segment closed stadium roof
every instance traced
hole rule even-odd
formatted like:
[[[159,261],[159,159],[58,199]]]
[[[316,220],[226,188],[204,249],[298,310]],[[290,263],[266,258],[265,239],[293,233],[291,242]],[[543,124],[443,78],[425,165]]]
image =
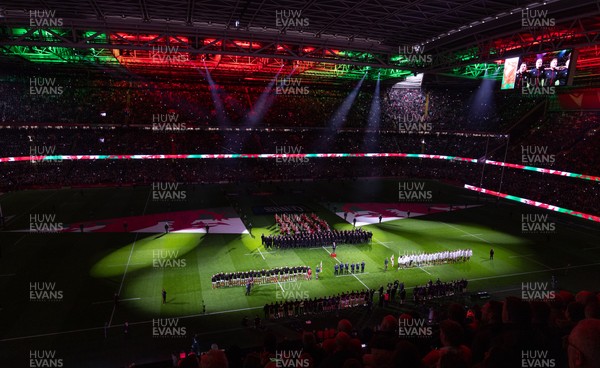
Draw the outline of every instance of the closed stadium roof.
[[[190,53],[304,60],[401,70],[405,73],[445,71],[472,62],[486,63],[508,53],[526,50],[589,46],[598,43],[599,7],[597,0],[560,1],[458,0],[277,0],[88,0],[21,0],[4,2],[0,6],[0,49],[4,54],[17,55],[21,51],[9,47],[57,46],[78,49],[95,49],[110,44],[110,49],[149,50],[157,38],[185,46]],[[415,46],[436,57],[427,65],[398,62],[398,54]],[[30,31],[44,16],[53,23],[39,25],[50,31],[43,34]],[[52,27],[59,18],[61,27]]]

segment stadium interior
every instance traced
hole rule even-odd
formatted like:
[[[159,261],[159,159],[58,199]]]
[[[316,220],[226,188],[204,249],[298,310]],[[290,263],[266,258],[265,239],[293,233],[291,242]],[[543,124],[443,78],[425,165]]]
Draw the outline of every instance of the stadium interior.
[[[600,48],[600,2],[596,0],[71,0],[7,0],[0,2],[0,356],[0,367],[278,368],[283,367],[392,368],[452,368],[599,367],[600,357]]]

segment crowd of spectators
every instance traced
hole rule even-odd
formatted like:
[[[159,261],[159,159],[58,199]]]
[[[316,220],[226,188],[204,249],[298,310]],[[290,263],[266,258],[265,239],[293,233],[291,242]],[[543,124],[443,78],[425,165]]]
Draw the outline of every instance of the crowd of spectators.
[[[350,130],[346,128],[373,129],[367,124],[372,96],[366,89],[359,94],[341,130],[328,129],[331,115],[348,95],[348,89],[314,86],[309,95],[268,95],[262,120],[253,108],[265,86],[216,86],[213,91],[223,100],[223,111],[217,111],[209,89],[176,82],[91,80],[75,77],[46,81],[62,87],[62,94],[31,94],[31,79],[5,77],[0,85],[0,156],[56,155],[197,154],[351,152],[404,152],[493,159],[510,162],[594,175],[600,155],[600,145],[596,144],[600,116],[596,113],[549,113],[523,134],[510,137],[508,149],[505,135],[481,133],[502,131],[518,120],[539,101],[516,94],[495,94],[486,103],[470,97],[477,91],[466,89],[425,88],[421,90],[392,88],[382,92],[381,131]],[[158,181],[173,181],[194,183],[264,181],[369,177],[415,177],[478,185],[566,208],[594,213],[600,202],[597,188],[583,181],[487,166],[482,174],[482,165],[407,159],[327,159],[305,158],[294,160],[280,158],[268,161],[253,160],[209,162],[202,160],[111,161],[59,161],[3,163],[4,174],[0,178],[0,191],[40,187],[149,184]],[[431,125],[431,130],[398,133],[399,122],[420,116]],[[531,160],[523,155],[523,147],[542,149],[549,160]],[[186,124],[186,131],[153,126],[153,122],[173,121]]]
[[[507,155],[507,161],[526,165],[548,167],[553,169],[588,174],[597,174],[598,163],[597,159],[600,152],[599,145],[592,143],[598,140],[600,132],[600,113],[591,112],[569,113],[564,112],[560,113],[554,112],[534,123],[530,130],[520,136],[512,138],[513,142],[510,146]],[[502,161],[504,152],[495,156]]]
[[[529,359],[526,366],[567,367],[596,367],[600,357],[600,294],[584,291],[574,294],[564,291],[557,291],[554,298],[547,300],[524,300],[510,295],[502,301],[490,300],[482,305],[478,303],[466,304],[451,302],[421,310],[402,310],[384,316],[379,324],[366,326],[353,318],[343,318],[318,329],[307,323],[296,337],[278,341],[274,332],[267,330],[261,346],[239,355],[227,350],[217,353],[210,351],[199,356],[194,352],[178,363],[180,367],[223,367],[268,368],[281,366],[291,358],[293,366],[335,368],[390,368],[394,367],[413,368],[502,368],[523,367],[523,359]],[[334,308],[326,298],[311,305],[273,303],[265,305],[265,318],[292,318],[308,314],[308,308]],[[364,305],[372,291],[355,294],[354,303],[359,307]],[[211,364],[205,354],[219,354],[220,362]]]
[[[99,80],[82,77],[54,76],[7,77],[0,84],[0,124],[82,124],[149,125],[160,122],[184,123],[189,126],[213,126],[224,125],[244,127],[254,123],[266,127],[327,127],[335,113],[354,87],[353,82],[340,86],[327,86],[307,83],[309,94],[278,94],[274,88],[263,99],[263,109],[256,108],[256,104],[265,90],[266,85],[245,84],[209,85],[176,81],[122,80],[108,78]],[[422,90],[393,88],[382,90],[380,126],[376,129],[397,130],[400,123],[416,116],[425,118],[436,131],[448,130],[495,131],[518,118],[520,114],[533,106],[534,102],[517,94],[494,94],[492,98],[483,102],[473,97],[478,91],[474,88],[428,88]],[[373,99],[374,84],[364,84],[343,121],[345,127],[359,128],[367,125]],[[36,86],[50,86],[56,89],[43,92],[36,90]],[[215,103],[212,96],[217,96],[219,101]]]
[[[454,161],[365,157],[359,158],[311,158],[302,163],[247,159],[241,160],[113,160],[13,162],[1,163],[4,175],[0,176],[0,189],[5,191],[45,187],[112,185],[149,185],[154,182],[208,183],[313,180],[365,177],[411,178],[440,180],[459,185],[470,184],[570,209],[593,213],[600,207],[600,195],[593,181],[558,176],[481,164]],[[217,132],[176,134],[172,142],[169,135],[134,129],[95,130],[45,129],[2,129],[0,151],[2,156],[28,156],[33,153],[54,155],[71,154],[149,154],[167,153],[232,153],[226,146],[237,146],[235,152],[276,153],[276,146],[298,145],[305,152],[315,152],[313,147],[320,138],[317,132],[288,133],[282,132]],[[485,156],[486,146],[501,145],[505,139],[462,135],[445,135],[425,137],[406,135],[383,134],[370,142],[377,142],[379,152],[417,152],[477,158]],[[565,155],[557,155],[555,166],[565,157],[573,157],[574,166],[579,161],[591,170],[598,166],[598,145],[593,144],[593,136],[584,137]],[[347,132],[328,136],[326,146],[321,152],[359,152],[365,137],[360,133]],[[502,160],[500,149],[488,158]],[[254,141],[255,146],[242,149],[245,141]],[[578,152],[585,153],[586,160],[576,160]],[[213,140],[214,136],[229,137],[225,140]],[[259,142],[269,142],[259,149]],[[584,173],[592,175],[597,173],[589,171]]]
[[[113,186],[134,185],[150,185],[154,182],[209,183],[239,183],[308,180],[330,180],[343,178],[372,177],[383,177],[401,179],[428,179],[445,181],[458,186],[469,184],[571,209],[595,214],[600,206],[600,194],[594,181],[505,168],[497,166],[451,161],[383,158],[349,158],[327,159],[314,159],[300,168],[292,164],[282,167],[268,160],[137,160],[65,161],[1,163],[4,175],[0,176],[0,190],[9,191],[31,188],[52,188],[109,185]]]

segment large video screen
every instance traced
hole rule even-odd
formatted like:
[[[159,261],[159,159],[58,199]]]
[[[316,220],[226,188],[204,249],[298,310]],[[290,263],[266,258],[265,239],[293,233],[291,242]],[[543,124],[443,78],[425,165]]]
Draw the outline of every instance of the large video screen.
[[[505,59],[501,89],[505,90],[542,87],[555,87],[571,85],[575,68],[576,56],[574,50],[566,49],[566,50],[524,55]]]

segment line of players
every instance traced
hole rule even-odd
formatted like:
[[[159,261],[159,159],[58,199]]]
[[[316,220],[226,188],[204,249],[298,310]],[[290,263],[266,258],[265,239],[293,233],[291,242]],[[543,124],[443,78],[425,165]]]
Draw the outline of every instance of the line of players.
[[[418,303],[427,300],[460,294],[466,292],[468,283],[466,279],[457,280],[449,282],[441,282],[439,277],[435,283],[431,279],[425,286],[416,286],[413,290],[413,296],[415,303]]]
[[[312,269],[308,266],[296,266],[290,267],[286,266],[272,269],[267,269],[225,273],[218,273],[212,276],[212,287],[214,288],[238,286],[244,286],[256,284],[273,283],[284,281],[295,281],[303,278],[310,280],[312,276]]]
[[[266,304],[263,309],[265,314],[265,318],[271,319],[300,316],[304,315],[315,314],[343,309],[367,306],[371,308],[373,301],[374,290],[362,290],[343,293],[338,295],[311,299],[308,298],[282,301]]]
[[[344,244],[354,244],[371,242],[372,236],[372,232],[361,229],[356,229],[352,230],[343,230],[323,231],[314,233],[300,232],[296,234],[284,235],[270,235],[266,236],[262,233],[261,238],[262,243],[267,249],[272,248],[281,248],[279,249],[328,246],[333,243]]]
[[[543,68],[543,58],[538,58],[536,61],[535,68],[528,70],[526,62],[522,62],[516,74],[515,81],[515,88],[520,89],[524,87],[548,87],[558,85],[563,86],[567,84],[569,65],[570,60],[566,60],[565,66],[558,66],[558,58],[553,58],[550,62],[549,68]]]
[[[398,257],[398,269],[402,268],[417,267],[425,265],[437,265],[447,263],[456,263],[469,261],[473,254],[472,249],[457,249],[459,250],[437,252],[433,253],[423,253],[402,255]],[[392,268],[394,267],[394,255],[392,255],[390,259]],[[387,262],[384,263],[385,266],[387,270]]]
[[[364,273],[365,267],[365,262],[363,261],[359,264],[358,262],[356,263],[349,264],[348,262],[344,263],[336,264],[334,266],[334,275],[339,275],[351,273],[359,273],[359,268],[361,273]]]

